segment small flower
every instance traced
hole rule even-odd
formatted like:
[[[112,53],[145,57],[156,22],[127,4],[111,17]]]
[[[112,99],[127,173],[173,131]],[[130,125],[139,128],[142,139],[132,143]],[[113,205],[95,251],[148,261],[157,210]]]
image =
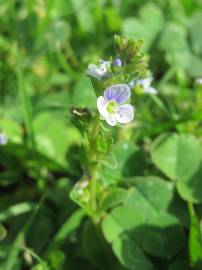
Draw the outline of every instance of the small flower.
[[[114,67],[121,67],[122,66],[122,62],[121,59],[118,58],[114,59],[114,60],[112,64]]]
[[[194,81],[198,84],[202,84],[202,78],[199,78]]]
[[[94,64],[89,64],[87,72],[87,76],[88,75],[97,79],[97,80],[101,80],[103,77],[107,77],[108,73],[108,69],[110,66],[110,62],[108,61],[100,60],[98,66]]]
[[[142,87],[143,89],[143,93],[152,94],[157,94],[157,90],[155,88],[151,87],[152,77],[147,77],[149,78],[141,79],[137,80],[136,85]]]
[[[0,133],[0,145],[6,145],[8,141],[8,136],[7,138],[6,134],[2,133]]]
[[[110,87],[106,88],[104,92],[104,96],[99,96],[97,100],[97,104],[98,110],[100,114],[106,121],[110,126],[115,126],[117,123],[126,124],[132,121],[134,117],[134,108],[133,106],[129,104],[125,104],[130,98],[131,94],[130,89],[127,84],[115,84],[117,85],[113,85]]]

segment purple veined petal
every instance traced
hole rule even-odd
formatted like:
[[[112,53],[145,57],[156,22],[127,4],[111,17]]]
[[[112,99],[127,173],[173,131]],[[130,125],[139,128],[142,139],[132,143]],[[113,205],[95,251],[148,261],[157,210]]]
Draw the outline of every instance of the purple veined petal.
[[[147,87],[149,88],[145,88],[143,91],[143,93],[150,94],[157,94],[157,90],[156,89],[152,87]]]
[[[134,107],[132,105],[128,104],[124,104],[124,105],[119,106],[116,113],[115,117],[117,122],[122,123],[120,124],[125,124],[129,123],[133,120],[134,116]]]
[[[116,114],[107,114],[105,120],[106,118],[106,122],[111,126],[115,126],[117,122],[116,119]]]
[[[108,113],[106,108],[107,104],[107,103],[104,97],[103,96],[99,96],[97,100],[97,107],[100,114],[104,119]]]
[[[129,99],[131,94],[129,86],[125,84],[115,84],[117,85],[112,85],[112,86],[107,88],[104,92],[104,95],[107,101],[114,100],[119,104],[123,104],[124,103]]]

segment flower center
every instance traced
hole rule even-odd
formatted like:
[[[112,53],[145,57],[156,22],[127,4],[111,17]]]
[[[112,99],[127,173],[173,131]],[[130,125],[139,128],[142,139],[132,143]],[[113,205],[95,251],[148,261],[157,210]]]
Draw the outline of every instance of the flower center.
[[[112,100],[108,102],[106,109],[108,112],[109,113],[111,114],[116,112],[117,102],[114,100]]]

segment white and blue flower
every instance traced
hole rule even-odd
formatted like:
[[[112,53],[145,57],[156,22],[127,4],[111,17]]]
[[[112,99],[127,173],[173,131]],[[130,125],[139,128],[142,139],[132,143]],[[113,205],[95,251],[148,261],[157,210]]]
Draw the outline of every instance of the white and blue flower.
[[[108,61],[100,60],[99,63],[99,65],[91,64],[88,65],[87,74],[88,75],[91,77],[98,79],[96,80],[101,80],[102,78],[107,77],[108,73],[108,69],[110,68],[110,62]]]
[[[0,145],[6,145],[8,142],[8,138],[5,133],[0,133]]]
[[[202,78],[197,78],[195,81],[196,83],[202,85]]]
[[[128,84],[130,88],[132,88],[136,86],[138,86],[142,88],[143,89],[143,93],[148,94],[157,94],[157,90],[153,87],[152,88],[151,83],[153,79],[152,77],[148,77],[146,78],[137,80],[137,81],[134,80],[132,81]]]
[[[120,58],[115,58],[112,64],[114,67],[121,67],[122,66],[122,62]]]
[[[129,86],[125,84],[115,84],[117,85],[112,85],[112,86],[105,89],[104,94],[103,96],[99,96],[97,100],[97,107],[100,114],[102,118],[106,120],[107,123],[111,126],[115,126],[117,123],[124,124],[130,123],[133,119],[134,117],[134,107],[131,105],[127,103],[130,99],[131,93]]]

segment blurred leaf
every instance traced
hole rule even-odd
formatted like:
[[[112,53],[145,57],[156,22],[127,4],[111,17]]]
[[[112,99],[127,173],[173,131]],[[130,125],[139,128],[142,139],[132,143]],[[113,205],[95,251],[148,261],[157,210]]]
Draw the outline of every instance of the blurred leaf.
[[[190,54],[190,58],[189,67],[188,65],[187,70],[190,76],[196,77],[200,77],[202,74],[202,60],[198,57],[192,54],[191,56]]]
[[[9,218],[23,214],[31,211],[34,210],[35,204],[28,202],[21,202],[21,203],[10,206],[9,208],[4,211],[0,213],[0,221],[3,221]]]
[[[103,180],[106,179],[106,180],[109,185],[110,181],[115,181],[122,180],[124,176],[125,177],[131,177],[136,175],[140,175],[143,171],[146,165],[145,157],[144,152],[140,149],[134,144],[130,142],[126,141],[120,141],[120,142],[113,146],[113,153],[117,161],[117,165],[118,165],[116,170],[113,170],[109,168],[104,167],[101,172],[102,176],[103,176]]]
[[[107,195],[103,201],[101,207],[102,211],[106,211],[115,206],[121,203],[126,199],[128,195],[128,191],[122,188],[112,188]]]
[[[168,269],[169,270],[191,270],[191,268],[189,266],[189,262],[185,260],[179,259],[177,259],[173,262],[172,262]]]
[[[71,31],[70,27],[67,21],[61,20],[55,20],[49,24],[45,34],[45,38],[47,39],[48,43],[48,44],[51,49],[56,51],[62,47],[65,47],[68,42],[69,36],[70,38]]]
[[[9,141],[13,142],[14,143],[22,143],[22,138],[23,132],[22,128],[19,123],[13,120],[9,119],[1,119],[0,122],[0,130],[4,132],[7,136]]]
[[[151,46],[156,37],[156,36],[162,29],[164,24],[164,20],[163,15],[160,9],[156,6],[152,4],[148,4],[148,5],[143,6],[139,13],[139,19],[133,18],[128,18],[124,20],[123,24],[122,29],[124,36],[129,37],[127,38],[141,39],[139,38],[144,39],[144,46],[145,50],[148,50]]]
[[[120,30],[121,24],[121,18],[118,13],[117,10],[111,7],[107,8],[105,8],[105,12],[104,14],[106,18],[107,25],[110,32],[118,32]]]
[[[45,112],[40,114],[35,118],[34,123],[34,128],[36,140],[37,147],[38,151],[51,159],[55,161],[60,165],[65,166],[67,165],[66,157],[66,153],[71,143],[78,139],[74,136],[78,134],[76,130],[68,129],[65,124],[64,119],[59,119],[52,113]]]
[[[198,11],[192,16],[189,22],[189,33],[191,40],[192,47],[194,52],[197,54],[198,54],[202,55],[202,28],[200,27],[199,27],[202,23],[202,12],[200,11]]]
[[[85,257],[97,268],[101,270],[104,269],[109,269],[110,267],[110,257],[109,259],[110,252],[109,248],[104,239],[101,233],[100,229],[97,225],[92,223],[92,221],[88,220],[87,220],[84,226],[82,234],[82,253],[83,251]]]
[[[7,231],[4,226],[0,223],[0,241],[4,239],[6,237]]]
[[[64,269],[62,268],[65,260],[65,255],[62,251],[58,250],[55,250],[51,252],[47,258],[48,265],[50,270],[59,270]]]
[[[173,65],[178,67],[179,68],[186,68],[189,66],[190,56],[189,46],[188,46],[186,29],[180,25],[170,22],[165,27],[160,39],[159,44],[160,49],[166,51],[166,57],[170,65]]]
[[[178,135],[173,133],[171,134],[164,134],[159,136],[155,141],[152,148],[151,153],[152,159],[156,166],[166,174],[167,176],[176,181],[177,179],[177,188],[180,194],[184,199],[193,201],[192,202],[202,202],[202,192],[200,188],[201,184],[202,166],[201,158],[202,154],[200,142],[192,135]]]
[[[112,153],[113,152],[109,153],[102,158],[101,162],[108,168],[114,170],[118,168],[118,163],[116,158],[114,154]]]
[[[189,209],[191,222],[190,226],[189,239],[189,253],[191,264],[191,265],[195,266],[202,267],[202,232],[200,226],[199,220],[194,211],[194,209],[191,203],[189,205]]]
[[[137,39],[143,38],[144,40],[144,46],[145,50],[148,50],[151,45],[151,38],[150,34],[144,26],[139,20],[132,17],[130,19],[130,17],[126,19],[125,19],[122,26],[122,31],[124,36],[128,38],[132,38]]]
[[[89,78],[85,76],[81,76],[77,82],[74,89],[73,97],[72,102],[72,106],[78,107],[82,107],[95,108],[96,106],[96,97],[92,88],[91,82],[90,82]]]
[[[31,270],[51,270],[48,266],[47,262],[42,262],[38,264],[31,268]]]
[[[63,224],[59,230],[55,235],[51,242],[49,247],[48,250],[53,250],[59,248],[68,238],[70,234],[80,226],[81,222],[85,215],[85,213],[82,209],[78,209],[70,216],[67,219]]]
[[[72,0],[70,1],[72,5],[72,6],[78,22],[79,26],[80,27],[82,31],[89,33],[94,32],[95,30],[95,25],[94,25],[92,12],[91,5],[92,2],[90,2],[86,0],[78,0],[76,1]]]
[[[160,7],[152,3],[150,3],[143,6],[142,7],[139,12],[139,16],[141,21],[145,27],[150,33],[153,36],[161,31],[164,25],[164,16]]]

